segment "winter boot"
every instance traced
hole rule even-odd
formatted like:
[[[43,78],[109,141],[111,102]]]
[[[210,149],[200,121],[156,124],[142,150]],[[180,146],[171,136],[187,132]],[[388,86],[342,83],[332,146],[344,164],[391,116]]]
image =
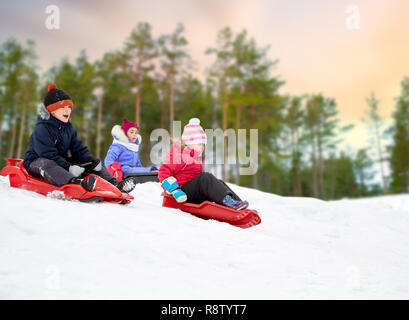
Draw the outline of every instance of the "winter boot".
[[[231,195],[226,195],[223,200],[223,205],[227,207],[231,208],[235,210],[242,210],[247,208],[249,204],[248,203],[247,201],[242,201],[236,200],[231,197]]]
[[[85,179],[75,178],[71,179],[70,183],[82,186],[86,191],[91,192],[94,190],[97,181],[97,177],[95,175],[91,175],[88,179],[84,180]]]
[[[124,179],[116,184],[116,187],[123,193],[129,193],[135,188],[136,184],[136,182],[133,177],[128,177]]]

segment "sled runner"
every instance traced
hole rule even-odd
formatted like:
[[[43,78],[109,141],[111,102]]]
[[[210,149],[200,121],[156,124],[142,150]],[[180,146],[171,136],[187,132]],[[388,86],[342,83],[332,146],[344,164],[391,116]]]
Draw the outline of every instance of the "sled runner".
[[[188,202],[179,203],[170,195],[164,192],[162,193],[163,199],[162,206],[177,209],[190,213],[203,219],[213,219],[222,222],[226,222],[234,226],[244,228],[248,228],[260,224],[261,220],[259,216],[255,211],[248,209],[238,211],[209,201],[205,201],[200,204],[186,203]]]
[[[138,184],[138,183],[153,182],[159,182],[158,176],[158,172],[146,172],[142,173],[136,173],[128,174],[123,178],[133,177],[135,182]]]
[[[31,177],[24,168],[22,159],[12,159],[4,158],[7,162],[7,166],[2,169],[0,173],[1,176],[9,176],[10,184],[11,187],[23,189],[45,195],[56,191],[62,192],[65,197],[86,202],[111,202],[124,204],[134,199],[133,196],[121,192],[113,185],[101,178],[97,176],[97,182],[93,192],[87,192],[82,186],[73,184],[68,184],[61,187],[58,187],[48,183],[43,179]]]
[[[122,181],[125,178],[132,177],[136,184],[138,184],[148,182],[159,182],[158,173],[158,171],[145,172],[135,173],[130,173],[124,176],[123,175],[121,165],[117,162],[115,161],[107,167],[107,169],[118,181]]]

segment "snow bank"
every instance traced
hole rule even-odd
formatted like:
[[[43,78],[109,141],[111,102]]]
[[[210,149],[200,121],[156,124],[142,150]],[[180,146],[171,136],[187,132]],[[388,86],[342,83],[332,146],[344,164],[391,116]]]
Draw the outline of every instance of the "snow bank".
[[[24,190],[10,189],[7,179],[0,176],[0,298],[5,299],[227,299],[354,299],[409,298],[409,195],[389,196],[369,199],[326,202],[311,198],[296,198],[282,197],[232,185],[238,194],[249,200],[251,207],[259,210],[262,220],[261,225],[248,229],[241,229],[215,221],[206,221],[176,210],[161,207],[161,189],[158,183],[147,183],[137,186],[133,193],[136,200],[125,206],[113,204],[89,204],[41,196]]]

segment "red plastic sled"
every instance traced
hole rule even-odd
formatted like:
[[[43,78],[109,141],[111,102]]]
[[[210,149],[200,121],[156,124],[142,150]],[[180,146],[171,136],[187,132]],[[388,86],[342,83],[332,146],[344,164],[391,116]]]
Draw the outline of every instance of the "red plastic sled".
[[[7,162],[7,166],[2,169],[0,173],[1,176],[9,176],[10,184],[11,187],[23,189],[45,195],[55,191],[59,191],[63,193],[65,197],[86,202],[104,202],[127,203],[135,198],[130,195],[122,193],[113,185],[101,178],[97,176],[97,182],[93,192],[88,192],[81,186],[72,184],[68,184],[61,187],[54,186],[39,178],[35,178],[29,175],[23,166],[23,159],[12,159],[4,158]]]
[[[222,222],[226,222],[236,227],[247,228],[260,224],[261,220],[258,214],[254,211],[249,209],[239,210],[235,210],[209,201],[205,201],[200,204],[186,203],[188,202],[179,203],[170,195],[164,192],[162,193],[163,199],[162,206],[177,209],[190,213],[203,219],[213,219]]]

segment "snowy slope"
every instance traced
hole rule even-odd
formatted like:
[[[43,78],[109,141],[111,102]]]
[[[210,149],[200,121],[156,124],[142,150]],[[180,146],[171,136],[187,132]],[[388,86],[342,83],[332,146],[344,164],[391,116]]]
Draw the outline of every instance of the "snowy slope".
[[[10,188],[7,179],[0,176],[0,298],[46,299],[50,298],[141,299],[245,299],[322,298],[326,299],[409,298],[409,195],[390,196],[369,199],[326,202],[310,198],[286,198],[250,189],[233,186],[238,194],[249,200],[251,207],[261,210],[262,224],[246,230],[214,221],[206,221],[176,210],[161,207],[160,185],[156,183],[139,184],[133,193],[136,199],[127,206],[111,204],[91,204],[48,198],[29,192]]]

